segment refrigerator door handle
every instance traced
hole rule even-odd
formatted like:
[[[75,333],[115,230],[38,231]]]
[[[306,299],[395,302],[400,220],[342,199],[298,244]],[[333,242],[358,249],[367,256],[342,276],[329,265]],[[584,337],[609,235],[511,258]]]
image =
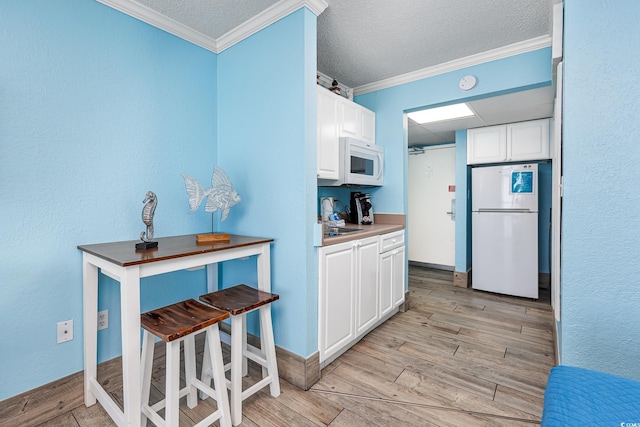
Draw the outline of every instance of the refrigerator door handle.
[[[507,208],[503,209],[481,208],[477,212],[484,213],[535,213],[535,211],[531,211],[530,209],[509,209]]]

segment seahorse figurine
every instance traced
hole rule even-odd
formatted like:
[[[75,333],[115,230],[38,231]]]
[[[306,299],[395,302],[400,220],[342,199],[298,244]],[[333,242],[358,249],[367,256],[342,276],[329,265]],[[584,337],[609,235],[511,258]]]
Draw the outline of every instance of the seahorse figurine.
[[[146,226],[146,231],[141,232],[140,239],[144,242],[148,242],[152,240],[154,232],[153,222],[153,218],[154,214],[157,204],[157,197],[152,191],[148,191],[144,200],[143,199],[143,203],[146,203],[142,211],[142,220]]]

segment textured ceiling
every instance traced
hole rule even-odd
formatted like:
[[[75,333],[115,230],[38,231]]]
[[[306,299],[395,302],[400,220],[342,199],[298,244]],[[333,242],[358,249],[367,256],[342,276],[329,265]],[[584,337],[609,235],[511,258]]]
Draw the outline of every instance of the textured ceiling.
[[[363,85],[544,35],[549,35],[551,31],[551,2],[547,0],[415,0],[409,1],[369,0],[328,0],[329,7],[318,17],[318,70],[351,88]]]
[[[349,87],[354,88],[407,73],[541,36],[551,35],[552,4],[555,0],[327,0],[328,6],[318,18],[318,71]],[[248,1],[228,0],[137,0],[137,2],[216,40],[279,1],[275,0],[252,0]]]
[[[229,31],[241,25],[248,20],[279,1],[277,0],[252,0],[248,1],[226,0],[136,0],[136,1],[212,38],[217,39]]]
[[[344,86],[356,88],[528,40],[551,35],[552,23],[552,5],[559,0],[326,0],[328,6],[318,18],[318,71],[332,79],[336,79]],[[520,121],[551,116],[553,94],[550,87],[506,96],[476,101],[471,106],[479,115],[475,118],[421,126],[409,121],[409,146],[453,141],[454,130],[495,124]],[[288,0],[269,0],[119,0],[132,4],[139,3],[215,40],[220,38],[270,7]]]

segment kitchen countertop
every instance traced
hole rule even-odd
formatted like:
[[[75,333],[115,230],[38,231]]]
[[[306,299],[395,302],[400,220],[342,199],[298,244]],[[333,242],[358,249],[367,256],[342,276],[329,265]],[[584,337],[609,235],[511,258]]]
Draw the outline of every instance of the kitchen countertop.
[[[403,224],[376,224],[368,225],[347,224],[344,228],[353,229],[360,229],[365,230],[360,232],[354,232],[343,235],[327,237],[323,237],[322,242],[322,246],[326,246],[374,236],[406,229]]]

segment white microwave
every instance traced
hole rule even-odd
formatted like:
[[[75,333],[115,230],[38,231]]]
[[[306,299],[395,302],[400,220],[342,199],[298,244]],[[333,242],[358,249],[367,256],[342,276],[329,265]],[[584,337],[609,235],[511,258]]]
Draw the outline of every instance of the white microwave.
[[[341,137],[339,140],[339,179],[335,180],[319,179],[318,186],[348,186],[360,187],[383,186],[384,148],[374,144],[369,144],[362,141],[347,137]]]

